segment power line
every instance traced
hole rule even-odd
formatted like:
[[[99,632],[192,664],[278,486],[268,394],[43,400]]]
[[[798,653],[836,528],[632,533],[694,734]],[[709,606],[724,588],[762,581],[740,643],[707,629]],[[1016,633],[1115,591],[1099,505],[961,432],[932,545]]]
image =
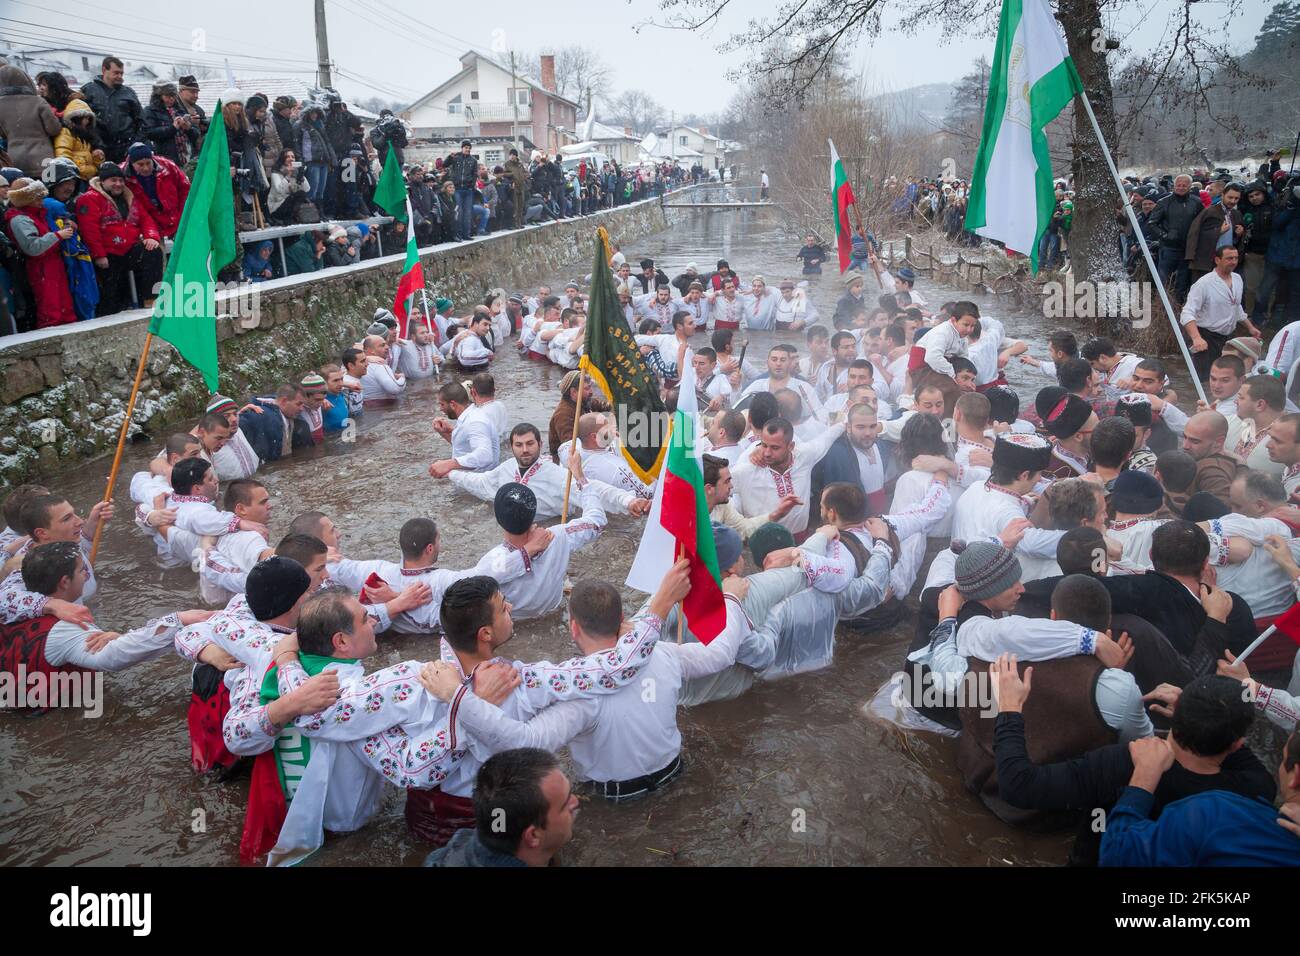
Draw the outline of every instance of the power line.
[[[155,43],[96,32],[80,31],[60,26],[52,27],[41,24],[0,16],[0,20],[36,29],[36,42],[44,41],[48,42],[51,38],[50,34],[63,34],[93,38],[98,41],[110,40],[114,43],[141,49],[148,48],[155,48],[177,53],[175,41],[164,44]],[[232,54],[229,59],[250,60],[259,60],[280,63],[311,63],[306,60],[287,60],[281,57],[266,57],[247,54]],[[191,53],[188,59],[197,59],[206,54]],[[164,63],[175,61],[159,60]],[[152,53],[143,55],[153,57]]]
[[[225,60],[209,55],[194,54],[180,59],[173,59],[148,51],[135,50],[128,42],[116,43],[114,47],[122,56],[142,60],[152,64],[176,67],[196,65],[211,68],[215,73],[224,70]],[[242,72],[258,72],[268,74],[287,74],[300,75],[308,71],[303,67],[274,67],[261,64],[243,64],[236,60],[231,63],[232,69],[238,69]],[[6,33],[28,43],[47,42],[51,39],[47,35],[11,29],[7,29]]]
[[[229,41],[239,48],[254,46],[278,54],[278,58],[287,58],[293,59],[295,55],[283,50],[260,43],[250,43],[247,38],[232,37],[221,34],[211,33],[206,29],[202,31],[206,37],[212,37]],[[145,18],[120,11],[114,11],[115,20],[126,20],[158,26],[169,26],[193,37],[193,28],[167,21],[151,18]],[[132,31],[144,36],[150,36],[168,41],[173,46],[190,41],[178,40],[160,34],[141,31],[131,26]],[[104,7],[82,0],[63,0],[95,11],[96,15],[102,15]],[[25,0],[10,0],[14,3],[36,8],[48,14],[48,6]]]

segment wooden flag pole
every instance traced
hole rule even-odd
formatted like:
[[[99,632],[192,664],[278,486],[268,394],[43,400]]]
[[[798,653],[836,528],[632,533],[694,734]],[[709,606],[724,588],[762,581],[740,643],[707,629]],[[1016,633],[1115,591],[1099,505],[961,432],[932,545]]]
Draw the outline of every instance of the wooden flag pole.
[[[577,443],[578,439],[579,423],[582,413],[583,392],[585,385],[585,369],[580,369],[580,375],[577,385],[578,390],[570,450],[571,455],[579,453]],[[561,520],[561,524],[566,523],[573,475],[571,470],[567,472]]]
[[[153,334],[150,330],[146,335],[136,375],[129,398],[103,500],[106,502],[112,499],[116,478],[120,467],[137,397],[141,384],[151,346]],[[97,523],[90,553],[90,564],[94,563],[102,535],[104,524],[102,520]]]

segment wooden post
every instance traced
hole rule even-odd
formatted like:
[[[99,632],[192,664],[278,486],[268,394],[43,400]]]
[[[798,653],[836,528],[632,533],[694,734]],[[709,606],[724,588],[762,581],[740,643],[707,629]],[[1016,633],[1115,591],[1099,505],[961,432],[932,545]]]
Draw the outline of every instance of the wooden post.
[[[585,369],[580,369],[580,377],[577,384],[578,388],[570,452],[571,456],[579,453],[577,444],[578,438],[579,423],[582,412],[583,393],[585,382]],[[572,470],[567,473],[561,520],[561,524],[566,523],[572,482]]]
[[[112,499],[116,478],[119,470],[130,425],[132,420],[134,408],[142,380],[153,336],[153,332],[147,332],[136,375],[129,398],[103,500],[107,502]],[[96,527],[90,555],[90,564],[94,563],[100,542],[104,524],[101,520]]]

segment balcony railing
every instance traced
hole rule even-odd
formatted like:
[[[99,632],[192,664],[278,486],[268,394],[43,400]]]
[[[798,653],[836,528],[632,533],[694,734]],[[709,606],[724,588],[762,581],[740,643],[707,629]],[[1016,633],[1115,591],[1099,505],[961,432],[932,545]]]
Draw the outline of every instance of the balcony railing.
[[[531,105],[521,105],[516,108],[509,103],[475,103],[463,105],[461,112],[448,115],[462,118],[467,125],[476,122],[510,122],[516,120],[520,123],[531,122]]]

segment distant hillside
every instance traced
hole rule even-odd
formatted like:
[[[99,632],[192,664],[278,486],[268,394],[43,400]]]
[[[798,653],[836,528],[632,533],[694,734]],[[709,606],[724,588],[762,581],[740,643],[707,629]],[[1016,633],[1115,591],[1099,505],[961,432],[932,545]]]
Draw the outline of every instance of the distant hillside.
[[[877,96],[872,99],[891,111],[904,130],[916,127],[932,130],[941,125],[956,86],[950,83],[929,83]]]

